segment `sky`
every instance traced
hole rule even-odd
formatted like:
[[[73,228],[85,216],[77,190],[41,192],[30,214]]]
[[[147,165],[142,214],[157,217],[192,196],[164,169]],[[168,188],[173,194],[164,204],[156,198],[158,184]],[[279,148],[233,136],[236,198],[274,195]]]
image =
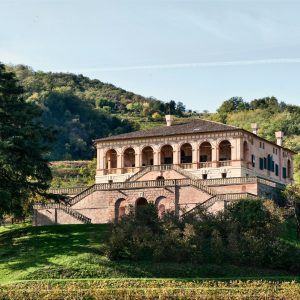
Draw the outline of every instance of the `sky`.
[[[132,92],[166,101],[182,101],[188,109],[215,111],[223,101],[235,96],[243,97],[246,101],[267,96],[275,96],[281,101],[300,105],[300,1],[275,1],[267,0],[253,1],[241,0],[237,1],[213,0],[74,0],[0,0],[0,61],[5,63],[30,65],[34,70],[58,72],[70,72],[83,75],[116,85]]]

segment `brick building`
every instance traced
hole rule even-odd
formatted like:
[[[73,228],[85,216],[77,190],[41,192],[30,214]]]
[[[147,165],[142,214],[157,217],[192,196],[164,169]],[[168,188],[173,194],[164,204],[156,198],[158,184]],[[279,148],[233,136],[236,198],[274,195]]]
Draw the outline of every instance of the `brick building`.
[[[223,210],[227,202],[233,201],[243,198],[254,198],[258,196],[278,200],[282,189],[292,181],[293,167],[293,151],[282,147],[283,132],[276,132],[277,144],[273,143],[262,138],[257,135],[257,124],[252,124],[253,133],[240,128],[206,120],[196,120],[184,123],[174,124],[171,116],[166,116],[167,126],[112,136],[96,140],[95,144],[97,149],[97,169],[94,185],[84,190],[68,189],[63,192],[70,195],[78,193],[71,198],[68,204],[37,204],[34,208],[34,225],[53,224],[91,223],[105,223],[116,220],[126,213],[130,205],[137,207],[152,202],[157,206],[160,215],[167,211],[173,211],[177,214],[188,213],[200,205],[205,207],[212,211]]]

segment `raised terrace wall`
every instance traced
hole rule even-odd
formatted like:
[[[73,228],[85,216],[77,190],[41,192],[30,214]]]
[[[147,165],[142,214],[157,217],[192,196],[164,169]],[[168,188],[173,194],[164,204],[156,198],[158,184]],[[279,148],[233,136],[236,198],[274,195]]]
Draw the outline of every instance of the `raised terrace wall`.
[[[154,202],[158,208],[162,207],[166,211],[174,211],[178,214],[189,211],[196,206],[205,202],[211,203],[209,210],[213,212],[224,209],[224,201],[228,202],[247,197],[252,197],[259,196],[276,200],[280,200],[282,185],[262,178],[250,177],[243,177],[241,178],[229,178],[221,179],[195,180],[186,178],[182,179],[162,180],[138,181],[97,185],[93,186],[86,191],[78,195],[71,201],[71,205],[62,207],[58,204],[49,204],[45,209],[42,205],[34,210],[34,217],[33,221],[35,225],[64,224],[76,224],[89,222],[94,223],[106,223],[115,221],[119,214],[128,212],[131,205],[134,209],[139,198],[144,198],[148,202]],[[161,176],[162,173],[166,177],[170,176],[174,178],[182,175],[172,170],[164,171],[165,172],[149,171],[148,178]]]

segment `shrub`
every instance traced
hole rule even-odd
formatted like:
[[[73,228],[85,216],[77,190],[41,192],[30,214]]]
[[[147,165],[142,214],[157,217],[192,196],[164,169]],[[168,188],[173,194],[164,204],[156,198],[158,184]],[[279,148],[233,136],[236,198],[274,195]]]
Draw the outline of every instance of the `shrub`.
[[[279,236],[282,220],[277,210],[272,208],[261,200],[241,200],[231,205],[223,212],[212,214],[202,209],[198,209],[193,215],[187,215],[179,219],[174,214],[168,213],[160,220],[156,207],[152,203],[138,208],[137,212],[131,207],[129,214],[125,216],[114,225],[109,239],[107,243],[107,255],[113,260],[143,260],[173,262],[204,263],[220,264],[231,263],[238,265],[261,267],[274,267],[295,272],[300,269],[300,251],[293,246],[280,240]]]

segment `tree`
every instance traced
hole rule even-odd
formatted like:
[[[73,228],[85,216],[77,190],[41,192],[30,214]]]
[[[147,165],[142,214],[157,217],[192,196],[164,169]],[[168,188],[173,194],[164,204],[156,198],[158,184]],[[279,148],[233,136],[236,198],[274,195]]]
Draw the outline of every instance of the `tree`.
[[[283,195],[285,196],[292,206],[294,211],[295,218],[297,225],[297,235],[299,239],[300,237],[300,186],[296,184],[291,184],[287,186],[288,187],[284,190]]]
[[[184,104],[183,103],[179,101],[178,103],[177,101],[176,108],[176,112],[178,116],[182,116],[186,109]]]
[[[246,102],[244,102],[243,98],[239,97],[233,97],[228,100],[224,101],[220,107],[217,110],[219,117],[220,121],[226,123],[227,119],[227,114],[234,112],[243,111],[241,110],[246,110],[249,108],[249,104]]]
[[[46,158],[48,150],[48,146],[53,136],[53,132],[48,128],[43,127],[39,121],[41,115],[41,111],[37,105],[25,101],[23,94],[23,89],[19,86],[14,74],[6,70],[3,64],[0,64],[0,200],[0,219],[5,214],[11,214],[18,217],[22,216],[24,212],[24,206],[26,206],[29,198],[35,195],[45,195],[52,177]]]

